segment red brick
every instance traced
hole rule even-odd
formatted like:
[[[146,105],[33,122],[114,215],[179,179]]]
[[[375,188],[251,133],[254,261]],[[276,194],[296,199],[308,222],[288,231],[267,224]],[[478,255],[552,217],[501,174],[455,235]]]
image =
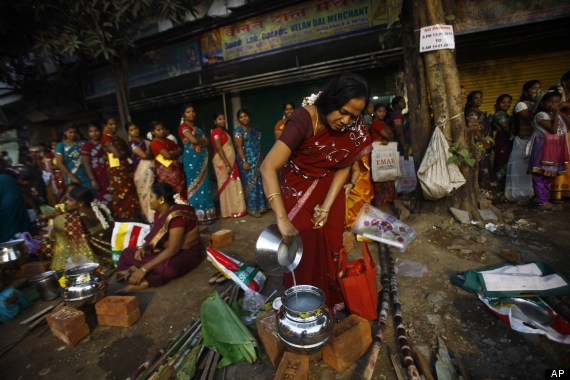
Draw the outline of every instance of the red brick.
[[[85,314],[81,311],[74,308],[67,306],[65,306],[49,314],[46,318],[47,322],[50,327],[52,331],[56,331],[60,332],[64,334],[69,334],[79,327],[85,323]]]
[[[71,346],[75,346],[77,343],[90,334],[89,326],[85,323],[75,327],[73,331],[67,332],[67,333],[52,329],[52,333],[59,339]]]
[[[354,240],[355,242],[354,234],[350,231],[345,231],[343,234],[343,246],[345,250],[347,253],[351,251],[354,247]]]
[[[285,348],[284,344],[282,343],[277,334],[276,327],[276,312],[274,311],[257,316],[256,321],[257,330],[259,338],[274,368],[278,367],[283,355]]]
[[[127,315],[136,309],[139,309],[138,299],[133,296],[108,296],[98,301],[95,305],[96,314],[115,315]]]
[[[137,308],[131,312],[127,315],[115,315],[101,314],[97,314],[97,320],[99,325],[103,325],[123,327],[128,327],[132,325],[137,322],[140,317],[140,309]]]
[[[22,276],[28,278],[33,277],[44,272],[49,271],[51,262],[49,261],[36,261],[34,262],[30,262],[22,265],[20,268]]]
[[[223,229],[215,232],[210,235],[210,237],[211,247],[216,248],[218,248],[228,244],[232,242],[233,240],[233,235],[232,231],[227,229]]]
[[[275,375],[274,380],[304,380],[308,379],[309,369],[309,356],[290,352],[285,352],[277,370]]]
[[[371,330],[369,321],[355,314],[351,315],[333,327],[333,333],[330,340],[325,346],[323,350],[323,360],[329,365],[339,372],[343,371],[360,358],[365,353],[372,342]]]

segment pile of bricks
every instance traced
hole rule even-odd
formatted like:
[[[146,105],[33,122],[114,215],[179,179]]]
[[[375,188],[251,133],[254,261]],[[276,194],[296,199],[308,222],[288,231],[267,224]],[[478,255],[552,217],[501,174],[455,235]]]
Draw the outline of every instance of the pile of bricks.
[[[107,296],[95,304],[95,308],[97,316],[98,325],[103,325],[124,327],[128,327],[137,322],[140,317],[140,310],[137,297],[132,296]]]
[[[333,334],[323,350],[313,355],[309,355],[288,351],[277,335],[276,326],[276,312],[269,312],[256,318],[256,322],[259,338],[269,359],[276,370],[275,379],[308,379],[309,371],[309,363],[322,360],[339,372],[343,371],[356,362],[365,354],[372,342],[370,322],[356,315],[351,315],[333,327]]]
[[[48,315],[46,318],[49,326],[53,334],[59,339],[69,345],[73,346],[90,334],[90,330],[85,320],[85,314],[81,311],[71,307],[65,306]]]

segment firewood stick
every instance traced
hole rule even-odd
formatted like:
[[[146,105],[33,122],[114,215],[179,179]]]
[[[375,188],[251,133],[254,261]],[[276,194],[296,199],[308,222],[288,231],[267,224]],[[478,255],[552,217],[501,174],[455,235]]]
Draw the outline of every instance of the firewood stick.
[[[415,355],[420,369],[426,380],[435,380],[432,372],[430,366],[429,362],[422,352],[414,348],[413,352]]]
[[[366,380],[370,380],[373,374],[382,342],[384,328],[386,324],[389,306],[389,290],[390,292],[388,277],[386,267],[386,262],[385,255],[380,253],[381,248],[379,243],[378,247],[380,262],[382,287],[382,291],[379,294],[379,311],[378,328],[374,340],[369,360],[366,367],[362,378]]]

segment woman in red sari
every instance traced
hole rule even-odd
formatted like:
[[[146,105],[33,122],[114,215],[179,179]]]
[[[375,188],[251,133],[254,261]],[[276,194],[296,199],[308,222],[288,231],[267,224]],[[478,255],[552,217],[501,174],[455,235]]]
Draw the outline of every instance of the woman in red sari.
[[[156,172],[157,180],[169,184],[175,191],[183,202],[187,203],[187,197],[186,182],[183,170],[178,158],[182,153],[182,149],[175,143],[167,138],[169,132],[160,121],[153,121],[151,124],[151,131],[154,137],[150,145],[151,150],[155,157]]]
[[[121,292],[139,291],[148,287],[158,287],[186,274],[198,266],[201,261],[202,248],[196,215],[193,207],[188,205],[176,204],[174,200],[175,192],[171,186],[165,183],[154,182],[150,196],[150,206],[155,211],[154,222],[150,232],[145,238],[145,243],[140,247],[131,247],[122,251],[117,268],[117,276],[118,280],[127,279],[129,284]]]
[[[337,278],[337,256],[342,246],[342,235],[344,231],[345,195],[342,189],[347,182],[352,162],[371,152],[371,139],[359,117],[365,108],[369,95],[367,83],[361,76],[354,74],[343,74],[333,80],[312,105],[308,105],[298,109],[287,120],[284,131],[263,162],[261,169],[265,193],[276,215],[278,228],[286,241],[299,234],[302,240],[304,253],[299,265],[295,270],[296,284],[309,284],[325,291],[327,304],[331,306],[343,301]],[[293,285],[291,274],[287,273],[283,279],[285,288]],[[276,172],[281,169],[281,185]]]
[[[108,205],[116,220],[121,221],[132,221],[141,219],[141,210],[134,182],[130,164],[128,161],[130,154],[126,141],[117,135],[117,120],[113,117],[107,117],[104,122],[104,133],[101,141],[108,155],[107,166],[107,174],[109,182],[109,191],[111,195],[111,199]]]

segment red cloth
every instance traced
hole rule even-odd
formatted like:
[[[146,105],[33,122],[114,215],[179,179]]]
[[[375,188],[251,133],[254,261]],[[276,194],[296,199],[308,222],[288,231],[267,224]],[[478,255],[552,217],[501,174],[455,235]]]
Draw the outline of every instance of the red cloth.
[[[331,208],[327,222],[322,229],[314,229],[311,220],[315,206],[323,203],[336,170],[349,166],[363,155],[368,154],[371,149],[371,140],[364,125],[360,121],[350,128],[342,132],[326,128],[313,136],[313,123],[309,113],[303,108],[299,108],[290,116],[280,140],[287,144],[293,152],[281,171],[283,200],[288,213],[297,212],[291,221],[299,231],[303,244],[303,255],[300,263],[294,272],[297,285],[309,284],[324,290],[326,297],[326,302],[330,306],[343,301],[337,278],[337,265],[332,254],[337,254],[342,246],[342,235],[344,231],[345,203],[344,191],[340,191]],[[291,274],[285,274],[283,280],[284,287],[290,287],[294,284]],[[314,186],[312,192],[307,196],[310,186]]]
[[[381,139],[381,133],[384,129],[388,127],[384,121],[374,118],[374,119],[370,125],[369,133],[373,142],[380,141]]]
[[[115,219],[122,221],[133,221],[141,219],[141,211],[130,165],[127,159],[129,156],[128,144],[122,138],[115,136],[104,135],[102,139],[102,143],[108,153],[110,153],[109,146],[114,146],[119,154],[120,165],[116,167],[111,167],[107,164],[107,175],[109,182],[109,192],[112,198],[108,205]]]
[[[187,200],[187,195],[186,182],[182,166],[178,160],[174,159],[168,167],[166,167],[157,160],[155,160],[155,164],[158,181],[168,183],[180,196],[182,200]],[[178,145],[172,141],[168,139],[159,140],[155,138],[150,142],[150,147],[155,157],[159,155],[162,150],[172,151],[178,148]]]
[[[147,280],[150,286],[155,287],[163,285],[174,279],[182,276],[198,266],[201,260],[201,255],[202,247],[198,236],[198,243],[190,248],[186,249],[182,249],[177,253],[154,267],[145,275],[145,280]],[[150,232],[145,238],[146,243],[151,242],[154,237],[159,234],[161,229],[166,225],[168,231],[153,248],[160,253],[168,243],[169,231],[174,228],[184,228],[185,239],[189,233],[197,227],[197,217],[196,219],[194,208],[188,205],[182,205],[174,204],[169,211],[169,212],[159,217],[158,211],[155,215],[155,219]],[[131,247],[123,250],[118,263],[117,270],[122,271],[134,266],[139,268],[156,257],[156,255],[148,255],[144,257],[139,261],[134,258],[137,247]],[[168,221],[169,215],[177,211],[182,215],[173,217]]]

